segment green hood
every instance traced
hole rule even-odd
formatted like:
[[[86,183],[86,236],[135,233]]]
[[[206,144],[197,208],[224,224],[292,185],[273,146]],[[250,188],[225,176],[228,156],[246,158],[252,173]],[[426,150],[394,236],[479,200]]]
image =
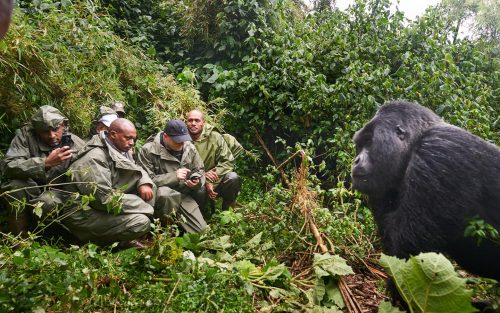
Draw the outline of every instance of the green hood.
[[[36,130],[45,131],[52,129],[58,128],[62,122],[67,122],[68,120],[59,110],[49,105],[45,105],[40,107],[32,117],[31,122],[32,127]]]
[[[214,126],[207,123],[205,123],[201,134],[197,141],[202,141],[209,137],[215,129],[215,127]]]

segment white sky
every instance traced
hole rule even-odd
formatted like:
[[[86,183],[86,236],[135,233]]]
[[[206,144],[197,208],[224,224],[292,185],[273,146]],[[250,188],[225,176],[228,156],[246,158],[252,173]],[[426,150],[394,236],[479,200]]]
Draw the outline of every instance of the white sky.
[[[413,20],[416,16],[422,16],[425,10],[429,6],[438,4],[441,0],[399,0],[399,4],[398,6],[400,10],[404,12],[406,17]],[[355,2],[352,0],[337,0],[336,5],[339,9],[344,10],[351,4]],[[397,0],[391,0],[395,8]]]

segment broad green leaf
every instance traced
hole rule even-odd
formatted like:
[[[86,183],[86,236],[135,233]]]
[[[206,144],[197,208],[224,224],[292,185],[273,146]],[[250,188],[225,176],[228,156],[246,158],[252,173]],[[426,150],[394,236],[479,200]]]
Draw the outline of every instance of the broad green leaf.
[[[262,234],[262,232],[259,232],[258,234],[253,237],[247,242],[243,245],[243,246],[251,249],[256,247],[259,245],[260,245]]]
[[[244,288],[248,295],[253,295],[254,291],[254,289],[253,285],[249,282],[248,281],[244,283]]]
[[[274,281],[275,280],[282,275],[289,276],[290,274],[288,271],[287,267],[283,264],[278,264],[280,265],[273,266],[268,268],[265,272],[263,276],[266,280]]]
[[[281,288],[272,288],[269,293],[269,295],[271,298],[278,299],[286,297],[290,295],[290,293],[285,290]]]
[[[326,289],[323,278],[317,278],[316,281],[314,288],[310,289],[310,299],[313,304],[321,304],[326,293]]]
[[[342,313],[343,311],[337,308],[333,307],[327,307],[319,306],[315,306],[311,309],[306,310],[307,313]]]
[[[236,268],[240,273],[243,277],[248,278],[250,273],[254,271],[255,271],[256,267],[254,264],[247,260],[243,260],[234,263],[234,268]]]
[[[326,294],[328,298],[328,300],[334,303],[338,308],[342,309],[346,306],[345,305],[344,301],[336,280],[330,279],[328,284],[325,286]]]
[[[216,81],[219,75],[218,72],[214,72],[205,82],[212,84]]]
[[[230,235],[226,235],[212,240],[207,240],[199,243],[199,247],[207,249],[215,250],[220,251],[225,250],[231,247],[232,245],[230,242]]]
[[[405,313],[392,305],[391,303],[387,301],[383,301],[379,306],[378,311],[378,313]]]
[[[315,253],[314,256],[313,266],[317,277],[331,276],[344,275],[354,274],[351,267],[347,265],[345,259],[337,255],[321,254]]]
[[[385,255],[381,256],[380,262],[394,280],[401,295],[408,304],[412,312],[476,312],[471,303],[471,291],[465,288],[465,279],[458,277],[450,261],[445,258],[442,254],[432,253],[422,253],[417,256],[412,257],[407,261]]]

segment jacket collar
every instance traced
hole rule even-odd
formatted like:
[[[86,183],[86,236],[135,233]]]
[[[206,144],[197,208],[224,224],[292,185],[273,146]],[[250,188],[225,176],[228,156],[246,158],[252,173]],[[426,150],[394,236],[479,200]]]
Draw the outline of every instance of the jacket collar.
[[[93,136],[86,145],[81,153],[80,157],[84,154],[97,147],[108,150],[109,157],[115,162],[117,168],[132,170],[140,170],[133,160],[129,159],[122,155],[120,151],[116,150],[112,145],[107,142],[105,132],[101,132],[98,134]]]
[[[205,123],[201,135],[200,133],[200,137],[196,140],[195,141],[197,142],[202,141],[209,137],[211,133],[214,129],[214,126],[211,125],[207,123]]]

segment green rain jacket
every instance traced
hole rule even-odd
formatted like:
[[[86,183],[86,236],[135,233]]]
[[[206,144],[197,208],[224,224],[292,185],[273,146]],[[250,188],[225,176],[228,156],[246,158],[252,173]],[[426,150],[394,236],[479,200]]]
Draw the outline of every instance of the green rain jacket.
[[[148,173],[158,187],[166,186],[183,193],[188,192],[189,188],[184,183],[177,180],[176,171],[181,168],[187,168],[191,170],[191,173],[201,173],[201,188],[205,182],[203,162],[194,146],[191,142],[187,141],[184,144],[182,157],[180,161],[170,154],[160,142],[162,131],[155,136],[150,138],[146,144],[144,144],[138,156],[138,162]]]
[[[31,123],[24,126],[16,131],[16,135],[12,141],[3,161],[2,171],[3,173],[3,180],[20,179],[20,180],[33,179],[37,184],[41,185],[51,183],[57,183],[62,181],[64,177],[59,177],[68,170],[69,165],[76,157],[76,152],[71,160],[67,160],[63,163],[57,166],[52,167],[47,172],[45,169],[45,160],[54,148],[40,141],[34,129],[44,130],[58,127],[62,122],[67,120],[57,109],[50,106],[42,106],[32,118]],[[78,151],[85,145],[84,141],[74,134],[70,134],[73,141],[72,150]],[[62,178],[54,181],[58,177]]]
[[[233,136],[229,134],[225,133],[222,135],[232,154],[235,160],[236,159],[237,159],[240,154],[245,151],[243,147],[234,136]]]
[[[133,161],[126,158],[118,151],[109,145],[105,138],[105,133],[101,132],[100,134],[94,135],[84,148],[78,155],[78,158],[70,167],[73,173],[73,181],[78,182],[88,182],[95,183],[97,187],[95,191],[95,201],[90,202],[90,205],[93,209],[107,212],[107,204],[112,201],[113,194],[120,189],[123,193],[121,214],[138,213],[153,216],[153,207],[145,203],[137,194],[138,186],[145,184],[149,184],[154,187],[154,183],[145,171]],[[82,184],[78,183],[73,186],[81,194],[88,195],[94,192],[95,184]]]
[[[223,176],[229,172],[233,171],[234,165],[234,158],[228,146],[223,137],[219,132],[215,131],[213,126],[206,123],[199,138],[193,142],[200,156],[204,163],[204,166],[206,171],[214,169],[219,177],[219,183]]]

